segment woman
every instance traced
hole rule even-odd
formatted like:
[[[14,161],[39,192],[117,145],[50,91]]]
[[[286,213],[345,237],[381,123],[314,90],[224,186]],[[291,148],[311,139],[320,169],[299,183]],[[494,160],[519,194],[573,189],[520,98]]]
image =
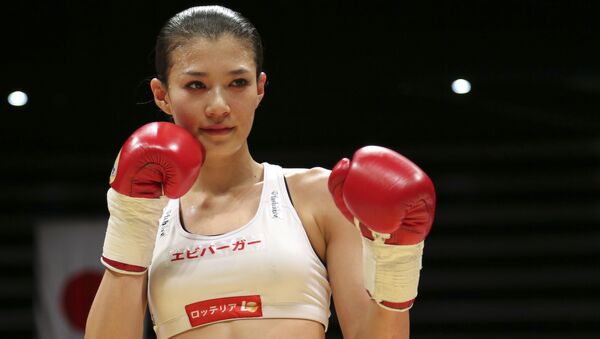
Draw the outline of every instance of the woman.
[[[416,295],[423,240],[432,224],[435,201],[432,183],[420,169],[397,153],[373,146],[358,151],[351,162],[344,158],[332,172],[321,168],[291,169],[254,161],[246,144],[256,110],[265,93],[266,74],[262,72],[262,46],[257,30],[243,16],[221,6],[193,7],[174,16],[159,33],[156,49],[157,76],[150,84],[157,105],[177,124],[151,124],[140,129],[124,144],[115,166],[107,201],[111,213],[102,260],[107,269],[87,319],[86,338],[138,338],[142,336],[144,312],[148,301],[158,338],[324,338],[328,323],[330,297],[332,293],[339,321],[345,338],[409,338],[409,309]],[[171,200],[161,198],[164,192]]]

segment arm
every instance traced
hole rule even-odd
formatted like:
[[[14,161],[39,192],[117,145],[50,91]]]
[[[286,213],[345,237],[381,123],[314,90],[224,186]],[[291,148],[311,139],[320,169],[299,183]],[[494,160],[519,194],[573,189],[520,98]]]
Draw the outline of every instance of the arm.
[[[409,338],[409,312],[393,312],[378,306],[376,302],[370,298],[365,289],[363,282],[362,253],[362,242],[360,233],[355,228],[337,209],[327,189],[328,171],[322,171],[320,181],[315,189],[318,193],[319,199],[314,199],[321,202],[317,217],[317,222],[325,231],[327,267],[336,311],[344,337],[349,339],[372,338],[387,338],[402,339]]]
[[[364,288],[369,292],[368,297],[373,300],[366,308],[364,318],[355,320],[358,328],[351,333],[352,337],[372,337],[391,338],[408,337],[408,314],[404,314],[412,307],[417,291],[424,239],[428,234],[432,224],[435,210],[435,191],[432,183],[426,173],[408,159],[391,150],[375,146],[360,148],[354,155],[352,160],[343,159],[336,165],[328,179],[328,187],[333,199],[333,203],[342,216],[355,225],[360,230],[362,274]],[[344,233],[335,225],[339,224],[325,211],[322,215],[326,217],[328,257],[330,250],[334,260],[344,260],[337,257],[354,251],[336,244]],[[341,262],[341,266],[354,267],[351,262]],[[332,267],[332,274],[340,275],[337,270]],[[343,297],[354,297],[350,292]],[[374,309],[372,304],[376,305],[380,310]]]
[[[141,338],[143,334],[143,325],[147,302],[146,286],[147,274],[141,275],[129,275],[117,273],[110,270],[106,270],[90,310],[87,320],[85,338],[87,339],[106,338],[124,339],[135,338]]]
[[[110,212],[101,261],[107,268],[89,313],[86,325],[86,338],[141,338],[143,331],[143,322],[147,301],[146,291],[147,269],[151,261],[159,220],[167,200],[163,195],[173,198],[183,195],[194,182],[198,175],[203,158],[203,148],[195,138],[182,128],[169,123],[150,123],[135,131],[122,147],[111,175],[110,188],[107,194],[107,205]]]

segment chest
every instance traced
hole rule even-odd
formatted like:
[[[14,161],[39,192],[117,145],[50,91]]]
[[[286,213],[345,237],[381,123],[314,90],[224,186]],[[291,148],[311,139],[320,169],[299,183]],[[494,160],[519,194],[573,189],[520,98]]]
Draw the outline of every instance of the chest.
[[[219,235],[234,231],[249,223],[257,215],[261,197],[262,185],[254,185],[252,188],[240,194],[230,194],[213,197],[190,196],[180,201],[180,223],[189,233],[204,235]],[[288,195],[307,235],[313,249],[321,261],[325,262],[326,245],[322,234],[312,216],[307,199],[304,195],[294,193],[300,191],[294,180],[289,180],[289,192],[285,191],[279,193]],[[268,205],[271,201],[266,201],[264,205]],[[279,199],[285,199],[280,195]]]
[[[260,203],[261,191],[261,185],[254,185],[249,189],[242,192],[236,192],[210,197],[199,195],[191,195],[180,201],[180,221],[183,227],[189,232],[194,234],[209,235],[217,235],[227,233],[237,229],[250,222],[257,212]]]

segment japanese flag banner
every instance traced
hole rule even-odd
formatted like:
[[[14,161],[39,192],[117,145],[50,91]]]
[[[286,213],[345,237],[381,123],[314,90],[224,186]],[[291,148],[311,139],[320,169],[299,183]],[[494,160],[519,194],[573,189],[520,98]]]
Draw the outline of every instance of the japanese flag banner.
[[[38,338],[59,339],[83,338],[86,319],[92,302],[102,277],[104,269],[99,260],[101,254],[106,225],[106,219],[92,220],[55,220],[43,222],[39,222],[35,232],[36,254],[35,271],[37,283],[37,299],[34,306]]]

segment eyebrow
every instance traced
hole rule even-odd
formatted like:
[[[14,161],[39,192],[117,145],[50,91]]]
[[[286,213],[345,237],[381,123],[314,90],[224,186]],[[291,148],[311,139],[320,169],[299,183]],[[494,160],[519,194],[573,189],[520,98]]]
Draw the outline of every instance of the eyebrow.
[[[208,73],[206,72],[191,70],[189,70],[184,72],[184,74],[193,76],[204,77],[208,76]],[[245,74],[251,72],[246,68],[239,68],[228,72],[229,75],[240,75]]]

